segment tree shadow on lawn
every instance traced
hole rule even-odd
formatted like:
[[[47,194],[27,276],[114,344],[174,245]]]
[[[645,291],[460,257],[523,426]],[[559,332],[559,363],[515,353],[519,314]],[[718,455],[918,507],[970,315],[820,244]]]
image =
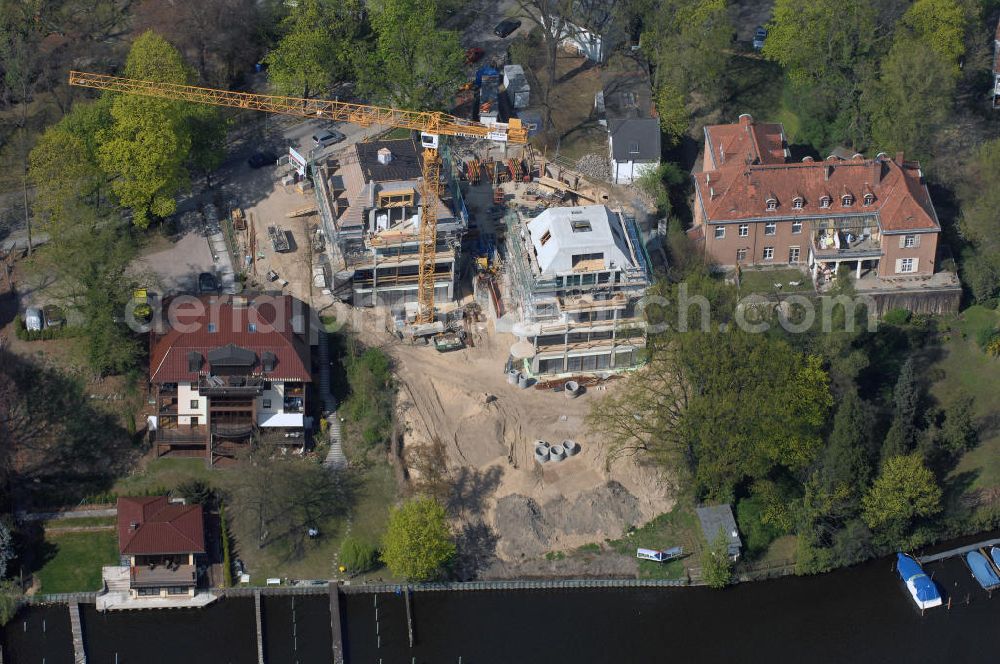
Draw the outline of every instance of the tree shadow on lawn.
[[[0,359],[0,373],[10,378],[16,391],[7,424],[10,435],[10,449],[14,470],[12,483],[19,509],[31,509],[40,506],[60,506],[110,489],[115,479],[131,467],[141,451],[114,415],[95,408],[86,391],[86,384],[81,380],[54,369],[45,368],[12,353],[4,353]]]

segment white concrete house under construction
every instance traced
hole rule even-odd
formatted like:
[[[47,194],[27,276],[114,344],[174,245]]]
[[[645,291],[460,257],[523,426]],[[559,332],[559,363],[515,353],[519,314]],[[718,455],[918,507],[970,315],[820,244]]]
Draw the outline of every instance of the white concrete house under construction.
[[[533,355],[515,367],[536,375],[578,374],[616,371],[632,367],[641,361],[641,351],[645,346],[645,322],[638,304],[650,283],[649,259],[645,254],[634,219],[604,206],[550,207],[535,218],[523,217],[513,212],[507,216],[508,285],[510,297],[522,320],[514,327],[514,333],[533,346]]]

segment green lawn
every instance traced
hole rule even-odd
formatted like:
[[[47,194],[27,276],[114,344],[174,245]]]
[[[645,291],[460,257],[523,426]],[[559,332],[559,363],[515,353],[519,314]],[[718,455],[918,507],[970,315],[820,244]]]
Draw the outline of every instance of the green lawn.
[[[284,552],[273,547],[259,549],[251,543],[245,546],[238,546],[235,555],[244,560],[250,570],[252,585],[264,585],[269,577],[304,579],[327,579],[338,575],[337,568],[341,543],[349,531],[351,535],[378,547],[388,519],[388,509],[396,501],[397,491],[392,469],[388,463],[379,463],[368,469],[363,478],[361,493],[349,519],[336,519],[321,527],[321,536],[315,540],[308,542],[304,554],[297,559],[288,559]],[[381,568],[368,575],[390,578],[388,570]]]
[[[50,531],[46,533],[46,544],[54,547],[54,554],[36,574],[41,582],[41,592],[46,594],[91,591],[99,590],[101,586],[101,566],[115,564],[119,559],[116,533],[112,531],[58,533]]]
[[[931,387],[931,394],[946,406],[959,394],[964,392],[975,397],[974,414],[977,418],[993,418],[1000,412],[1000,359],[988,357],[976,344],[975,331],[998,320],[997,312],[981,307],[972,307],[961,314],[952,326],[957,333],[952,333],[942,347],[943,355],[934,368],[940,371],[940,377]],[[978,446],[964,455],[955,470],[954,474],[969,473],[976,474],[970,489],[988,488],[1000,486],[1000,431],[987,431],[982,436]]]
[[[112,526],[116,524],[116,517],[112,516],[98,516],[94,517],[86,517],[54,519],[43,522],[43,528],[48,531],[72,528],[102,526]]]
[[[225,470],[211,470],[206,467],[204,459],[194,458],[158,458],[149,462],[143,470],[119,480],[112,491],[118,495],[143,495],[147,492],[162,489],[170,490],[190,479],[199,479],[216,486],[220,483],[220,473],[225,473]]]
[[[745,269],[741,271],[740,294],[745,295],[751,293],[774,293],[813,292],[813,287],[810,278],[801,271],[793,268],[784,269]],[[790,282],[798,282],[798,286],[793,286]],[[781,284],[781,288],[776,288],[774,284]]]
[[[683,558],[666,563],[659,563],[643,560],[639,560],[639,578],[683,578],[686,566],[698,566],[698,555],[704,545],[700,530],[700,526],[693,508],[686,504],[679,503],[672,511],[658,516],[640,528],[632,530],[621,539],[610,541],[609,545],[621,554],[634,556],[637,548],[664,549],[681,545],[687,555]]]

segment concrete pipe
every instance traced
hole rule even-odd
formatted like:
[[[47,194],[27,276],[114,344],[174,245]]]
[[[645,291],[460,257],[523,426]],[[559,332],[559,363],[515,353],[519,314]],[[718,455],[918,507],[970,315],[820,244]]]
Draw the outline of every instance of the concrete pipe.
[[[558,445],[549,448],[549,460],[552,461],[557,462],[562,460],[566,458],[566,453],[562,446]]]
[[[520,389],[525,389],[529,387],[529,377],[523,374],[519,374],[518,377],[517,384]]]
[[[511,370],[507,375],[507,380],[508,384],[517,385],[520,374],[517,370]]]
[[[578,382],[570,380],[565,383],[564,388],[564,392],[567,398],[576,398],[580,393],[580,386]]]
[[[580,452],[580,446],[575,441],[566,439],[562,442],[562,446],[567,456],[573,456]]]
[[[548,462],[550,458],[550,450],[547,445],[545,446],[540,446],[536,447],[535,454],[535,460],[538,462],[543,464]]]

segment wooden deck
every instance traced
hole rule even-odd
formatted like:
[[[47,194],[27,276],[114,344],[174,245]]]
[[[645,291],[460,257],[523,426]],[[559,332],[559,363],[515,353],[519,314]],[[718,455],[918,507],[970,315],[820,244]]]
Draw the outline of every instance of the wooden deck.
[[[1000,537],[988,540],[935,554],[919,557],[917,559],[921,564],[925,564],[957,556],[961,556],[972,551],[987,547],[1000,545]]]

